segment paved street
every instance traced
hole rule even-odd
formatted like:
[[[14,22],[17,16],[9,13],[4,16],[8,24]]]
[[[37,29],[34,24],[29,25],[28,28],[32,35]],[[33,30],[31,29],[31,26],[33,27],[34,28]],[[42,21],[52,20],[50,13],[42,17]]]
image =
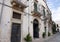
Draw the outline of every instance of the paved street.
[[[45,42],[60,42],[60,33],[58,33],[56,34],[49,39],[44,41]]]

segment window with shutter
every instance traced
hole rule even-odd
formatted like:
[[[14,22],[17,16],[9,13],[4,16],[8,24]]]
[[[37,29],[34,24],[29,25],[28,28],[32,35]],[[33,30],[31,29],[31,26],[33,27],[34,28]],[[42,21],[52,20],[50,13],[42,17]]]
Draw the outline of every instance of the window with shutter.
[[[37,5],[34,1],[34,11],[37,11]]]
[[[43,9],[43,14],[45,18],[45,9]]]

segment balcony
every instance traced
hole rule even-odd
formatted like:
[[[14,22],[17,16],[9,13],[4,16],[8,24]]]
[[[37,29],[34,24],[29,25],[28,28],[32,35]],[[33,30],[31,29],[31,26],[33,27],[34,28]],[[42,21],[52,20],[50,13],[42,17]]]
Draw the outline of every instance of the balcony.
[[[40,18],[41,14],[41,11],[40,6],[37,6],[37,2],[35,0],[34,5],[34,10],[32,12],[34,17],[35,16],[39,16]]]
[[[26,2],[22,2],[22,0],[12,0],[11,3],[14,7],[15,6],[25,8],[27,7]]]

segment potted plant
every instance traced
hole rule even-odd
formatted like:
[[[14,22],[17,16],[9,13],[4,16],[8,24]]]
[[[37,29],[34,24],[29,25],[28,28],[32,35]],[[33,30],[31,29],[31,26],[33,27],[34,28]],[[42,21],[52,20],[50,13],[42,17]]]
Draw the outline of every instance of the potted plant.
[[[42,37],[45,38],[46,34],[46,32],[43,32]]]
[[[48,32],[48,36],[52,35],[50,34],[52,33]]]
[[[23,39],[27,42],[32,42],[32,36],[31,38],[30,34],[26,34],[28,35]]]

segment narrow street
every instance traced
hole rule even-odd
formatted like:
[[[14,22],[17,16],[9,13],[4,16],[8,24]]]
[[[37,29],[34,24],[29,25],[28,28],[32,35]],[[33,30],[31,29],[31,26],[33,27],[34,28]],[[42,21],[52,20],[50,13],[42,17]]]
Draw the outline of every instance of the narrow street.
[[[60,32],[56,34],[49,39],[44,41],[45,42],[60,42]]]

